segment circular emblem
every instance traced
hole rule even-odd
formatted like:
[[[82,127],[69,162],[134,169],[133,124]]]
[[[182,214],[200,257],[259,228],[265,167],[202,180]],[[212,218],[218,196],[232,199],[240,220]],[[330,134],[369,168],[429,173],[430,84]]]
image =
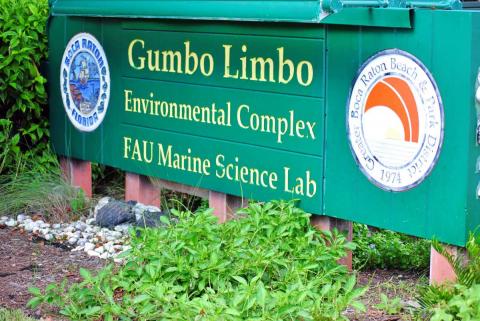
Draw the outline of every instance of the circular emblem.
[[[377,186],[390,191],[403,191],[414,187],[424,180],[433,168],[437,160],[442,145],[444,120],[442,101],[435,81],[425,66],[413,55],[397,49],[380,51],[364,63],[360,69],[351,90],[347,107],[347,129],[350,145],[354,156],[364,174]]]
[[[95,37],[87,33],[80,33],[71,38],[65,50],[62,60],[60,75],[61,92],[63,102],[67,115],[74,126],[81,131],[89,132],[95,130],[101,123],[105,115],[108,105],[110,93],[110,74],[106,56],[102,47]]]

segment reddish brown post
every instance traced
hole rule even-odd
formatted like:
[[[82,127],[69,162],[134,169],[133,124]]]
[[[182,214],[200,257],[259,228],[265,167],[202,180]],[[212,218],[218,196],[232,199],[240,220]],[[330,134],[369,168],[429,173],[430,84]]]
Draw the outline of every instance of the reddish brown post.
[[[352,222],[327,216],[319,215],[312,215],[311,220],[311,224],[317,228],[321,230],[332,230],[335,228],[341,232],[346,232],[348,241],[351,241],[353,236],[353,227]],[[352,252],[348,250],[347,256],[339,260],[339,263],[346,266],[351,272],[352,268]]]
[[[209,191],[209,206],[214,210],[213,214],[218,217],[220,223],[223,223],[227,220],[232,218],[237,210],[242,207],[246,206],[247,200],[236,196],[230,195],[223,193],[213,191]]]
[[[67,181],[73,186],[80,187],[84,192],[86,196],[91,197],[92,195],[92,186],[91,163],[87,161],[78,160],[66,157],[60,157],[60,166],[62,170],[64,176]]]
[[[151,205],[155,206],[160,207],[160,203],[161,197],[160,192],[160,188],[152,184],[148,177],[141,175],[125,172],[125,201],[133,200],[137,201],[146,205]]]
[[[438,285],[449,282],[455,282],[457,277],[452,267],[445,257],[439,253],[431,246],[430,263],[430,285]],[[458,252],[458,248],[453,246],[444,245],[448,252],[453,255],[456,256]]]

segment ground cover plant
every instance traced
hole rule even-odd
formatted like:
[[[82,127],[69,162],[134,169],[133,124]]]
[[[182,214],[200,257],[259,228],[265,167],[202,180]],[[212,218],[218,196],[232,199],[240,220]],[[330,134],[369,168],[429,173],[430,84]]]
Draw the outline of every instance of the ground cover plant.
[[[419,312],[424,318],[431,317],[431,321],[467,321],[480,320],[480,239],[472,232],[466,245],[466,251],[455,256],[448,252],[446,248],[436,241],[432,242],[434,248],[447,259],[452,266],[457,276],[457,282],[454,284],[445,284],[438,286],[433,285],[421,289],[420,294],[420,301],[423,307]]]
[[[240,213],[244,217],[219,224],[209,209],[198,213],[172,211],[179,219],[177,224],[169,224],[167,228],[139,230],[132,234],[132,250],[125,257],[125,264],[119,267],[109,266],[94,275],[86,270],[81,271],[84,281],[66,289],[62,286],[50,285],[43,293],[38,289],[30,289],[35,296],[29,304],[33,307],[43,303],[48,303],[60,308],[60,312],[72,320],[97,320],[100,316],[105,320],[312,320],[346,320],[342,313],[349,305],[361,310],[364,306],[356,300],[363,294],[364,289],[355,288],[355,276],[348,273],[347,269],[336,262],[352,247],[342,234],[318,231],[309,224],[309,216],[291,203],[271,202],[263,205],[252,203]]]
[[[384,269],[411,270],[424,271],[428,270],[429,264],[429,259],[431,242],[430,241],[387,230],[379,229],[372,229],[363,224],[354,223],[353,230],[353,240],[356,244],[356,248],[353,253],[353,265],[356,270],[372,270],[377,268]]]

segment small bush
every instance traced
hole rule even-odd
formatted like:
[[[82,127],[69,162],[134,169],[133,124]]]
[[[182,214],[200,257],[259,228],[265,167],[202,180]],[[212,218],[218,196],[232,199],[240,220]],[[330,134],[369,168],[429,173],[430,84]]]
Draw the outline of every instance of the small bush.
[[[415,270],[425,270],[429,268],[430,241],[387,230],[379,230],[371,231],[366,225],[360,224],[354,224],[353,231],[353,240],[357,246],[353,253],[353,265],[356,270],[369,270],[377,268],[384,269]]]
[[[48,112],[46,107],[47,99],[45,88],[46,79],[41,75],[39,70],[41,63],[47,56],[46,22],[48,17],[48,0],[0,0],[0,174],[12,171],[20,156],[37,158],[41,162],[49,163],[50,159],[43,159],[44,153],[48,151]]]
[[[457,286],[455,291],[457,294],[452,297],[444,306],[433,308],[433,315],[430,321],[471,321],[480,320],[480,284],[477,284],[469,288],[462,286]]]
[[[84,281],[65,290],[59,285],[50,285],[43,294],[37,289],[30,289],[34,296],[30,303],[32,307],[45,302],[61,307],[61,313],[73,320],[133,320],[317,320],[321,321],[338,320],[348,320],[341,314],[349,305],[362,310],[364,306],[356,300],[365,290],[355,288],[355,277],[349,274],[345,267],[338,264],[337,260],[345,255],[351,244],[346,243],[344,236],[336,233],[320,232],[309,225],[309,215],[294,207],[292,203],[275,202],[261,205],[253,203],[240,214],[243,218],[217,225],[217,218],[208,210],[196,213],[172,211],[179,217],[179,222],[166,228],[141,230],[132,233],[132,251],[125,256],[126,264],[117,268],[109,266],[93,277],[87,270],[81,270]]]
[[[457,277],[457,284],[445,284],[438,286],[432,285],[420,289],[420,296],[419,300],[422,306],[418,314],[429,315],[434,315],[433,320],[439,321],[443,320],[447,321],[460,320],[480,320],[480,239],[473,233],[471,233],[468,240],[465,253],[460,253],[454,257],[437,241],[432,242],[433,247],[449,261],[453,268]]]

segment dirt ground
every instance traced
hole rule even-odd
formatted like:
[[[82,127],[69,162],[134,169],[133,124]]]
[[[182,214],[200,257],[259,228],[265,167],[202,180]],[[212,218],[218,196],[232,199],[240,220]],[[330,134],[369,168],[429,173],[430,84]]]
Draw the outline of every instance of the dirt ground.
[[[49,284],[55,282],[62,282],[65,278],[70,282],[80,281],[81,279],[78,273],[80,266],[92,270],[99,270],[105,263],[101,259],[87,256],[84,252],[72,252],[57,246],[49,245],[27,233],[16,230],[4,228],[0,229],[0,307],[16,309],[20,309],[32,316],[38,318],[42,316],[40,311],[34,311],[30,310],[25,307],[31,296],[28,291],[28,287],[37,287],[43,289]]]
[[[60,282],[66,278],[70,283],[81,279],[78,273],[79,268],[83,267],[92,270],[98,270],[105,264],[104,260],[87,256],[84,252],[72,252],[58,246],[47,244],[27,233],[21,231],[4,228],[0,228],[0,307],[12,309],[21,309],[29,315],[38,318],[46,316],[40,311],[33,311],[26,308],[26,304],[30,298],[28,288],[32,286],[42,288],[53,282]],[[347,311],[347,316],[353,321],[382,321],[409,320],[407,314],[387,315],[375,306],[380,302],[380,293],[385,293],[390,299],[401,298],[402,302],[406,302],[414,298],[417,284],[426,282],[425,278],[417,274],[401,271],[388,271],[378,270],[370,272],[360,272],[358,276],[358,283],[362,286],[369,286],[369,290],[362,300],[368,308],[367,313],[358,314],[353,311]],[[48,320],[57,320],[55,317]]]

